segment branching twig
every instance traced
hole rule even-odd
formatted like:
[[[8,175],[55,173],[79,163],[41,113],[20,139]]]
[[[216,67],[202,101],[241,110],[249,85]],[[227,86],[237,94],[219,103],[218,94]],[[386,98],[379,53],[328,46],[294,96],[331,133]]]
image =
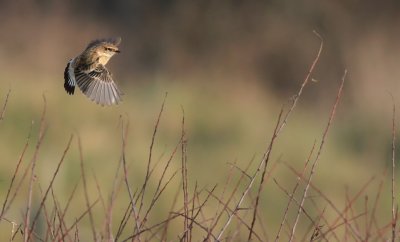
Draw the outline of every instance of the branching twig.
[[[61,158],[53,175],[49,185],[45,193],[32,223],[31,228],[28,235],[28,240],[29,240],[31,232],[33,231],[36,223],[41,211],[42,207],[43,207],[46,200],[48,194],[53,185],[53,183],[58,173],[60,168],[69,149],[73,138],[73,135],[71,135],[66,148]]]
[[[24,156],[29,144],[30,138],[31,136],[33,123],[31,123],[30,130],[24,147],[18,161],[9,186],[8,189],[5,200],[3,203],[2,209],[0,215],[0,222],[4,215],[6,211],[6,209],[5,208],[8,201],[9,196],[13,185],[15,180]],[[19,185],[18,187],[16,193],[19,189]],[[12,200],[9,202],[12,203]]]
[[[293,188],[292,192],[290,194],[289,200],[284,213],[280,226],[275,239],[275,242],[278,242],[280,237],[280,234],[287,217],[290,206],[294,198],[294,196],[299,186],[301,181],[301,177],[302,177],[306,170],[312,155],[314,151],[315,145],[315,140],[311,150],[308,158],[301,173],[301,175],[297,176],[297,179],[296,184]]]
[[[294,98],[292,104],[286,114],[283,118],[280,124],[283,109],[282,109],[278,119],[278,124],[273,134],[273,139],[275,139],[285,126],[292,112],[296,106],[299,99],[304,89],[310,78],[312,72],[313,72],[316,65],[318,61],[323,48],[323,41],[321,37],[318,33],[314,31],[314,32],[320,40],[320,46],[316,56],[298,92]],[[267,149],[256,171],[252,177],[253,177],[246,188],[239,200],[236,206],[236,209],[239,208],[245,197],[253,185],[255,179],[262,167],[267,167],[264,165],[269,157],[270,149]],[[233,216],[231,213],[226,222],[217,237],[219,241],[220,240],[224,232],[229,225]],[[248,237],[251,239],[251,230]],[[268,148],[271,148],[271,142],[270,145]],[[255,218],[253,215],[253,221]],[[254,225],[255,220],[252,224]]]
[[[81,170],[82,177],[84,190],[85,199],[88,212],[89,216],[90,223],[92,231],[93,239],[93,241],[97,241],[97,237],[94,223],[94,219],[92,213],[90,203],[88,191],[86,180],[84,167],[83,160],[83,156],[81,140],[79,136],[78,137],[78,144],[80,160]]]
[[[46,131],[44,118],[46,113],[47,104],[45,96],[43,94],[44,106],[40,123],[39,137],[36,145],[34,154],[32,159],[30,163],[32,164],[31,169],[29,184],[28,193],[28,199],[26,212],[24,222],[25,226],[24,231],[24,242],[28,242],[29,241],[30,231],[29,232],[30,217],[32,201],[33,187],[33,183],[35,179],[35,173],[34,175],[37,157]]]
[[[158,130],[159,123],[161,119],[162,114],[164,109],[165,104],[168,93],[166,93],[160,111],[155,125],[149,150],[149,156],[147,166],[145,179],[140,193],[139,192],[139,197],[141,193],[141,200],[138,213],[139,215],[143,205],[143,199],[144,201],[145,192],[150,176],[151,163],[152,159],[153,149],[154,144],[156,135]]]
[[[127,131],[129,126],[129,122],[128,122],[125,128],[125,133],[124,130],[124,126],[122,123],[122,160],[124,175],[125,184],[126,184],[130,200],[131,210],[134,217],[135,221],[134,220],[135,230],[139,233],[140,233],[140,229],[139,214],[136,209],[136,206],[133,193],[132,192],[131,188],[128,181],[127,170],[125,152]],[[141,242],[139,234],[137,238],[139,242]],[[135,240],[133,236],[132,241]]]
[[[345,80],[347,72],[347,70],[346,69],[342,78],[341,84],[337,94],[336,100],[331,112],[328,122],[328,123],[322,136],[322,139],[315,159],[312,165],[309,177],[305,188],[303,194],[301,201],[295,221],[294,225],[293,225],[291,234],[290,239],[291,242],[293,240],[296,229],[297,224],[299,220],[300,215],[302,211],[301,207],[305,206],[304,205],[304,202],[314,173],[324,146],[327,135],[334,117],[336,112],[337,107],[339,103],[344,85]]]
[[[80,214],[82,215],[78,217],[75,221],[65,232],[66,233],[63,233],[60,239],[60,241],[64,241],[65,238],[69,233],[79,222],[81,220],[85,217],[86,213],[87,215],[89,211],[90,210],[96,205],[99,200],[100,199],[96,199],[95,202],[94,202],[88,207],[84,213]]]

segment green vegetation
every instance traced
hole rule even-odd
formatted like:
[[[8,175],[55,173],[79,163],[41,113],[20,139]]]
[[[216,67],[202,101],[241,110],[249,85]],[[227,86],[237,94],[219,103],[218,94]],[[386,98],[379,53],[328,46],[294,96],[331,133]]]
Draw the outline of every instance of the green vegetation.
[[[366,133],[370,126],[357,125],[357,113],[347,107],[345,98],[334,114],[329,111],[335,101],[335,92],[331,93],[329,105],[316,112],[312,104],[307,107],[301,104],[302,96],[297,95],[286,101],[280,116],[280,104],[274,96],[267,99],[258,87],[212,84],[206,87],[190,83],[150,85],[140,85],[134,89],[125,86],[125,102],[118,107],[102,108],[90,102],[80,93],[72,97],[64,94],[60,83],[46,81],[47,88],[41,92],[31,93],[29,88],[21,88],[18,83],[13,86],[4,109],[4,118],[0,124],[0,148],[2,156],[0,176],[0,188],[5,207],[0,226],[1,240],[9,240],[12,233],[16,242],[24,239],[52,241],[60,239],[76,241],[106,240],[113,238],[119,241],[129,240],[174,241],[181,239],[185,241],[214,240],[218,237],[231,241],[244,241],[250,237],[255,241],[275,241],[282,219],[286,219],[278,240],[287,241],[295,224],[294,241],[317,239],[326,241],[348,239],[386,239],[391,237],[391,223],[392,211],[391,198],[390,171],[386,168],[391,167],[391,117],[389,112],[386,125],[380,120],[374,127],[374,137],[369,137]],[[298,206],[306,191],[304,205],[297,223]],[[299,184],[298,176],[302,171],[308,156],[310,161]],[[307,82],[304,91],[310,86],[324,83]],[[308,189],[307,180],[311,173],[313,178]],[[268,165],[262,181],[265,160]],[[278,132],[274,130],[279,119]],[[35,164],[33,176],[30,168]],[[336,119],[328,124],[329,117]],[[284,210],[290,201],[289,211]],[[329,136],[322,135],[329,129]],[[22,152],[26,141],[27,150]],[[289,198],[294,193],[295,201]],[[157,117],[162,102],[163,107]],[[257,217],[253,215],[256,207]]]

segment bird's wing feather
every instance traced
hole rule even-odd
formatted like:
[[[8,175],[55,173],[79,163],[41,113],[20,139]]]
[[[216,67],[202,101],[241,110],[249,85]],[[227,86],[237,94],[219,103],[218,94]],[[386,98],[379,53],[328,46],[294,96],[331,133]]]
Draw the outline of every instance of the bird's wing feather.
[[[74,59],[71,59],[68,63],[64,71],[64,87],[66,91],[69,95],[73,95],[74,93],[75,88],[76,84],[75,75],[72,67]]]
[[[106,105],[118,104],[122,99],[122,92],[118,88],[112,78],[111,73],[102,65],[100,65],[90,72],[86,72],[77,68],[75,70],[76,83],[83,93],[89,98],[93,101],[103,106]]]

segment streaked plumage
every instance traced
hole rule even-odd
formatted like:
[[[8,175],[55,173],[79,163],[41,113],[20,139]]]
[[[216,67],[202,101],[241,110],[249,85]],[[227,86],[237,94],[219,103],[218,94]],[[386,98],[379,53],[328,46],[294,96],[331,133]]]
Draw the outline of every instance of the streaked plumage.
[[[117,104],[122,101],[121,97],[123,94],[118,88],[112,78],[112,76],[105,66],[115,53],[119,53],[118,46],[121,42],[121,38],[111,38],[109,39],[101,39],[92,41],[80,55],[70,60],[67,65],[64,71],[64,88],[68,94],[73,95],[76,85],[89,98],[93,101],[103,106]]]

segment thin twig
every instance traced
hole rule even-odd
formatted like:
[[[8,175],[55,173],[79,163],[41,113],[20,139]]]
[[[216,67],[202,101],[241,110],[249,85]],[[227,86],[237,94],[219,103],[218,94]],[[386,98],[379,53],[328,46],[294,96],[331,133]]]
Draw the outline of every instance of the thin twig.
[[[299,206],[302,211],[303,211],[306,216],[310,221],[314,227],[318,226],[318,225],[304,208],[298,200],[293,197],[293,203],[294,201],[296,205]],[[276,179],[273,179],[275,183],[278,187],[279,188],[284,192],[287,197],[292,197],[292,196],[285,188],[280,185]],[[328,241],[324,236],[323,238],[327,241]]]
[[[57,237],[59,232],[61,232],[61,234],[63,234],[62,229],[63,224],[65,225],[64,217],[65,217],[68,210],[70,204],[74,196],[78,186],[79,182],[77,182],[72,191],[68,199],[64,209],[62,212],[61,217],[58,219],[63,222],[61,223],[60,223],[58,228],[57,229],[55,233],[56,238]]]
[[[6,96],[3,107],[0,114],[0,123],[4,118],[4,117],[8,101],[10,93],[11,93],[11,89],[10,88]]]
[[[53,216],[57,213],[54,213],[54,215],[49,215],[45,204],[43,204],[43,208],[45,220],[47,226],[46,235],[44,239],[46,242],[48,239],[49,234],[54,234],[54,230],[52,230],[52,223],[53,225],[55,224],[54,220],[55,216]],[[44,199],[43,192],[42,188],[40,184],[38,184],[40,193],[43,198],[41,199]],[[50,220],[52,220],[51,217],[53,217],[53,222]],[[33,231],[32,228],[31,231]],[[52,213],[53,214],[54,210]],[[52,237],[54,237],[53,235]]]
[[[348,222],[345,218],[343,214],[349,209],[351,208],[351,205],[347,205],[345,209],[341,212],[338,207],[334,204],[332,200],[328,198],[326,194],[324,193],[316,186],[311,182],[310,187],[314,189],[314,191],[318,193],[330,206],[337,214],[338,216],[334,221],[329,227],[335,227],[338,222],[339,222],[341,218],[350,229],[353,233],[358,235],[359,238],[361,236],[358,232],[358,230],[353,228]],[[372,177],[362,188],[359,192],[349,203],[350,204],[357,200],[357,199],[365,190],[371,183],[375,178],[376,177]],[[298,176],[300,176],[300,172],[296,171],[291,165],[285,162],[282,163],[292,172]],[[307,180],[305,177],[301,177],[303,181],[307,182]]]
[[[371,212],[370,221],[366,229],[367,232],[368,230],[368,237],[364,240],[367,241],[368,241],[370,234],[371,236],[372,226],[373,222],[377,220],[375,220],[376,211],[378,206],[381,193],[383,189],[385,180],[387,176],[387,169],[385,169],[382,176],[381,175],[381,180],[378,187],[378,191],[375,197],[375,199],[373,207]]]
[[[318,223],[320,223],[320,222],[322,219],[325,226],[325,228],[330,229],[327,218],[324,215],[324,214],[326,210],[326,205],[322,210],[319,208],[317,203],[313,197],[309,197],[309,199],[316,209],[321,216]],[[332,234],[336,241],[340,241],[335,231],[332,231]],[[307,240],[306,239],[306,237],[305,237],[303,241]]]
[[[286,114],[283,118],[281,124],[280,122],[283,109],[282,109],[278,119],[278,125],[274,133],[273,137],[278,135],[283,129],[285,127],[292,112],[296,106],[299,99],[303,91],[311,76],[318,61],[323,48],[323,40],[319,34],[315,30],[314,33],[320,40],[320,46],[316,56],[298,92],[293,99],[292,104]],[[249,183],[247,187],[240,197],[239,201],[236,206],[236,209],[239,208],[245,197],[253,185],[256,177],[266,161],[266,158],[268,158],[271,151],[267,149],[256,171],[253,176],[253,179]],[[219,241],[220,239],[232,220],[233,214],[230,214],[226,222],[217,237]],[[251,231],[249,236],[251,239]]]
[[[251,224],[251,226],[248,237],[248,241],[251,241],[256,220],[257,216],[258,207],[261,195],[261,193],[263,189],[265,178],[267,171],[267,167],[271,153],[275,140],[278,136],[277,135],[278,128],[279,126],[279,122],[281,115],[280,113],[279,117],[276,128],[275,128],[273,136],[271,139],[268,149],[267,148],[268,152],[264,155],[263,160],[263,169],[260,182],[257,193],[253,212],[253,216]]]
[[[166,164],[164,167],[161,177],[159,179],[157,187],[153,195],[152,201],[151,201],[150,205],[146,211],[145,215],[143,217],[141,227],[144,225],[145,221],[147,221],[147,218],[150,212],[158,200],[158,199],[161,195],[164,189],[165,189],[169,182],[161,186],[167,171],[169,167],[171,162],[175,156],[180,144],[182,143],[182,139],[183,137],[182,136],[178,143],[175,147]],[[169,181],[172,179],[170,177]]]
[[[167,219],[165,224],[163,228],[163,232],[161,237],[161,241],[166,241],[168,237],[167,233],[168,233],[169,222],[173,214],[172,213],[176,205],[178,198],[179,195],[181,191],[180,186],[179,187],[176,192],[174,196],[174,198],[172,202],[171,207],[169,210],[170,211]]]
[[[84,211],[85,212],[80,215],[82,216],[79,216],[76,220],[65,232],[66,233],[63,233],[60,239],[60,241],[64,241],[65,238],[69,233],[79,222],[81,220],[85,217],[85,215],[89,213],[89,209],[90,210],[98,203],[99,199],[96,199],[95,202],[94,202]]]
[[[194,209],[195,210],[193,206],[192,210],[191,222],[189,225],[190,228],[194,227],[193,226],[193,224],[196,219],[201,212],[205,205],[208,201],[210,197],[213,193],[217,186],[216,184],[211,190],[212,191],[207,191],[208,193],[207,197],[206,197],[202,203],[201,205],[199,201],[199,205],[198,210],[193,216]],[[194,203],[195,198],[193,196],[193,205]],[[196,196],[194,195],[198,196],[200,194],[198,193],[196,194],[193,195]]]
[[[122,160],[124,175],[125,184],[126,184],[130,200],[132,214],[134,217],[135,221],[134,222],[136,232],[140,232],[139,214],[136,209],[136,206],[133,193],[129,184],[128,179],[126,161],[125,153],[127,132],[129,126],[129,122],[127,122],[124,133],[124,126],[122,123]],[[139,242],[140,242],[140,236],[139,234],[137,238]],[[133,241],[135,237],[133,237],[132,240]]]
[[[208,230],[208,232],[207,237],[203,240],[207,241],[213,233],[213,229],[214,230],[223,214],[227,209],[227,208],[236,194],[237,191],[242,183],[243,179],[248,176],[247,172],[249,169],[253,161],[253,158],[246,166],[244,172],[241,172],[241,175],[238,180],[226,202],[223,204],[224,206],[219,214],[215,214],[219,216],[214,216],[213,223]],[[234,216],[237,210],[239,210],[241,202],[240,204],[236,204],[236,209],[228,216]],[[241,199],[245,199],[243,193]]]
[[[240,223],[238,223],[244,225],[250,232],[251,226],[248,224],[247,224],[243,217],[239,216],[238,211],[236,212],[234,214],[236,218],[237,218]],[[214,199],[218,201],[218,204],[225,205],[225,202],[224,202],[214,194],[212,194],[212,191],[205,190],[214,198]],[[223,207],[228,214],[233,212],[233,210],[227,206],[225,206]],[[254,235],[259,241],[263,241],[259,235],[254,231],[253,230]],[[249,211],[249,209],[240,209],[239,211],[242,210]]]
[[[145,232],[153,229],[167,223],[180,216],[180,214],[170,212],[172,213],[172,216],[171,216],[164,220],[156,224],[151,226],[146,229],[144,229],[139,232],[134,234],[123,240],[122,240],[123,242],[128,241],[128,240],[136,237],[141,234]],[[180,188],[179,190],[181,190]]]
[[[73,135],[71,135],[66,148],[64,151],[62,156],[53,175],[49,185],[45,193],[38,209],[35,216],[34,217],[31,227],[30,231],[29,229],[28,240],[29,240],[31,233],[34,230],[35,226],[35,225],[40,214],[41,210],[44,206],[44,204],[46,200],[48,194],[53,185],[55,179],[63,162],[66,155],[70,147],[73,137]]]
[[[240,206],[244,200],[244,199],[250,190],[252,186],[256,179],[257,175],[261,170],[264,164],[269,158],[270,149],[272,146],[274,141],[277,136],[277,133],[282,115],[283,111],[283,107],[278,116],[278,118],[276,126],[273,133],[273,137],[270,144],[268,149],[258,167],[256,171],[251,177],[251,179],[249,184],[244,191],[241,196],[239,201],[236,205],[234,210],[233,211],[229,216],[227,221],[220,231],[220,232],[217,237],[219,241],[221,239],[222,235],[229,225],[233,217],[236,212],[240,207]],[[252,224],[250,231],[249,236],[250,238],[252,233],[252,228],[254,225],[252,221],[253,226]],[[253,221],[255,221],[254,218]]]
[[[395,203],[395,152],[396,128],[396,124],[395,126],[396,120],[396,108],[393,96],[392,95],[393,107],[392,127],[392,184],[391,191],[392,195],[391,199],[392,205],[392,236],[391,238],[392,242],[396,241],[396,222],[397,224],[396,217],[396,211],[395,207],[397,206]]]
[[[149,151],[149,157],[147,165],[146,174],[144,182],[140,193],[138,194],[141,194],[141,200],[138,213],[139,215],[143,206],[144,196],[145,196],[145,192],[150,176],[150,170],[152,158],[153,150],[154,143],[158,128],[164,108],[166,100],[168,93],[166,93],[162,104],[161,107],[154,129],[150,146]]]
[[[86,180],[85,171],[84,169],[83,156],[82,146],[80,137],[78,135],[78,144],[80,160],[81,172],[83,183],[85,200],[86,202],[86,206],[88,210],[89,217],[92,233],[93,237],[93,241],[97,241],[97,237],[95,228],[93,215],[91,209],[88,191]]]
[[[324,208],[322,212],[318,215],[318,218],[316,222],[317,226],[316,225],[313,233],[310,239],[310,242],[311,242],[320,238],[321,237],[322,227],[324,226],[320,225],[319,226],[320,221],[323,217],[324,212],[325,214],[325,209],[327,208]]]
[[[184,208],[184,234],[181,241],[185,242],[189,242],[187,231],[188,233],[189,227],[189,218],[188,197],[188,188],[187,165],[187,153],[186,155],[187,142],[185,132],[185,119],[184,110],[182,106],[182,114],[183,112],[182,119],[182,137],[181,148],[182,162],[181,166],[182,178],[183,200]]]
[[[115,199],[116,199],[117,189],[121,186],[122,182],[118,179],[118,175],[122,166],[123,161],[122,157],[122,153],[117,167],[113,181],[113,184],[110,198],[109,205],[107,210],[105,224],[106,222],[107,229],[108,239],[111,240],[112,234],[112,217]],[[121,116],[120,118],[120,122],[122,129],[123,127],[123,120]],[[115,240],[116,242],[118,237],[119,232],[119,228]],[[129,209],[128,207],[127,212]],[[124,131],[127,132],[127,130]]]
[[[198,197],[197,191],[198,185],[197,180],[195,183],[195,186],[193,194],[192,205],[190,217],[193,220],[195,220],[194,215],[195,205],[196,199],[194,198]],[[189,239],[187,240],[192,241],[193,224],[192,222],[188,227],[189,227]],[[198,213],[199,215],[199,212]]]
[[[24,242],[28,242],[29,241],[30,231],[29,232],[30,217],[32,201],[33,187],[33,183],[36,178],[35,173],[34,175],[35,170],[36,162],[39,151],[40,148],[44,137],[46,132],[45,124],[44,120],[46,112],[47,104],[45,96],[43,94],[44,106],[40,123],[39,137],[36,145],[34,154],[32,159],[30,163],[32,164],[31,169],[29,184],[28,193],[28,199],[26,212],[24,222],[25,226],[24,231]]]
[[[345,221],[336,225],[333,227],[329,228],[329,230],[325,231],[323,234],[323,236],[325,236],[329,233],[340,227],[344,225],[349,225],[349,221],[350,222],[359,218],[363,216],[365,216],[365,212],[362,213],[357,215],[352,217],[353,218],[348,219]],[[360,237],[360,235],[355,233],[351,234],[354,235],[358,238]],[[363,241],[362,239],[360,240],[357,239],[356,241]]]
[[[293,241],[294,236],[296,229],[297,224],[299,220],[300,215],[302,211],[301,207],[305,206],[304,205],[304,202],[314,173],[324,146],[331,124],[335,115],[338,104],[341,97],[347,72],[347,70],[346,69],[342,78],[341,84],[338,91],[335,103],[333,107],[329,118],[328,123],[322,136],[322,139],[315,159],[312,165],[309,177],[307,183],[306,187],[305,187],[301,201],[295,221],[294,225],[293,225],[291,234],[290,241]]]
[[[6,212],[5,207],[8,201],[9,196],[13,185],[21,164],[26,151],[29,145],[30,138],[31,136],[33,123],[31,123],[30,130],[27,137],[26,142],[18,161],[9,186],[8,189],[5,200],[3,203],[2,208],[0,215],[0,222],[2,217],[3,218],[4,213]],[[9,201],[12,202],[12,201],[13,200]]]
[[[284,213],[280,226],[275,239],[275,242],[278,242],[280,237],[280,234],[287,217],[290,206],[294,198],[294,196],[299,186],[301,181],[301,177],[302,177],[306,170],[312,155],[313,154],[316,142],[314,141],[312,148],[306,162],[305,161],[304,167],[302,171],[300,176],[297,176],[297,180],[295,185],[293,188],[291,193],[290,194],[289,200]]]

